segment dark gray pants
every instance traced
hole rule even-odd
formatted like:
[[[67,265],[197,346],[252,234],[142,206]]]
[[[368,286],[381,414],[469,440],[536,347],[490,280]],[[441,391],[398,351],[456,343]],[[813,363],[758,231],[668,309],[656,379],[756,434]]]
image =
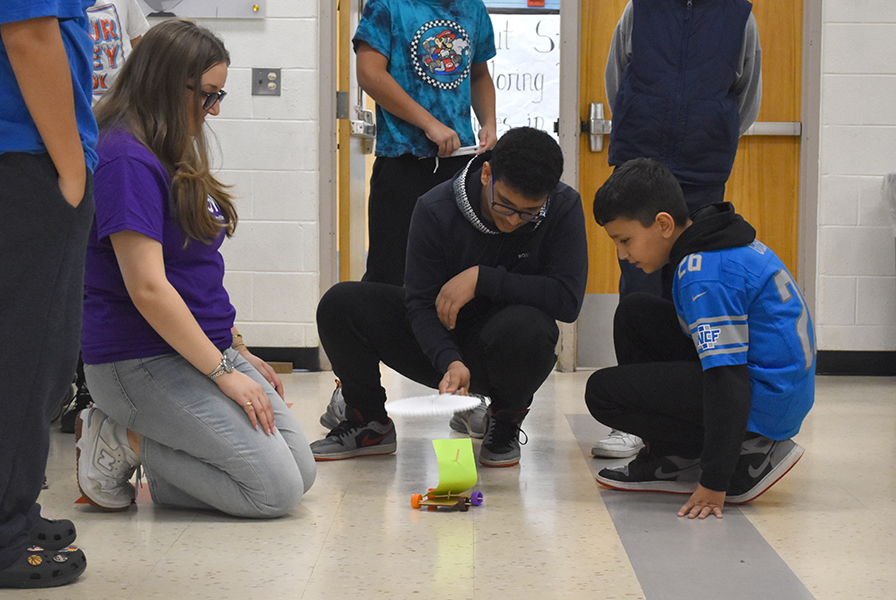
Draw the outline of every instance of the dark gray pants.
[[[58,177],[50,156],[19,153],[0,153],[0,416],[0,569],[9,566],[26,548],[31,530],[40,519],[40,507],[36,502],[41,489],[48,454],[50,419],[54,406],[61,401],[76,369],[81,329],[85,251],[94,211],[92,179],[89,175],[85,197],[77,209],[66,202],[58,187]]]
[[[409,154],[398,157],[376,157],[370,180],[370,192],[368,202],[368,233],[369,241],[366,271],[362,281],[385,283],[399,286],[403,285],[407,246],[411,217],[418,198],[434,187],[452,177],[467,164],[471,157],[465,156],[440,158],[432,157],[422,159]]]

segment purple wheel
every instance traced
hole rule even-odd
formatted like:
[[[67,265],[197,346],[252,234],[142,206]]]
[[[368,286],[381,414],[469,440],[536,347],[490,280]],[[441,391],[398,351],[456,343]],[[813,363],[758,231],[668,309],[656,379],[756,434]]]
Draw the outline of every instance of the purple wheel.
[[[481,492],[477,491],[471,494],[470,503],[474,506],[481,506],[483,502],[483,495]]]

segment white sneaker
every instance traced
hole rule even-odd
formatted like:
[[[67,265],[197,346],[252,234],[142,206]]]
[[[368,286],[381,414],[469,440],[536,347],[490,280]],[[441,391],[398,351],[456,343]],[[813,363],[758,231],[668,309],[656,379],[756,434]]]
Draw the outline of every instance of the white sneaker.
[[[336,383],[336,388],[332,394],[331,398],[326,410],[319,420],[322,426],[328,430],[332,430],[342,422],[346,420],[346,405],[342,394],[341,383],[337,378]]]
[[[141,462],[128,444],[126,428],[115,423],[97,408],[87,408],[80,412],[76,421],[76,448],[78,483],[81,491],[91,505],[105,511],[125,511],[135,499],[135,487],[128,481]]]
[[[592,449],[592,456],[602,458],[624,458],[633,456],[637,454],[644,444],[641,438],[637,436],[617,430],[613,429],[607,437],[597,443]]]
[[[449,426],[452,430],[469,435],[474,438],[480,439],[484,437],[487,423],[486,413],[488,405],[488,400],[484,397],[480,396],[480,404],[469,410],[455,413],[449,421]]]

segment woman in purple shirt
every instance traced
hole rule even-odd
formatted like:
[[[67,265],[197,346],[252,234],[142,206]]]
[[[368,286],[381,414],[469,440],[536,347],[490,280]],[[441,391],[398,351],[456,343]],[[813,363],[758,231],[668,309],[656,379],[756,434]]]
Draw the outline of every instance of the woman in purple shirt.
[[[237,225],[237,215],[228,189],[210,173],[203,127],[206,114],[218,115],[230,58],[221,41],[206,29],[185,21],[171,20],[152,28],[133,52],[112,88],[95,107],[100,134],[96,175],[96,218],[88,246],[82,348],[86,379],[97,408],[81,411],[76,424],[79,486],[92,505],[108,511],[127,510],[134,498],[134,486],[128,481],[137,466],[142,465],[154,503],[182,507],[211,508],[242,517],[277,517],[290,511],[315,480],[315,466],[307,440],[285,404],[280,380],[267,363],[249,353],[234,325],[235,311],[223,286],[224,266],[218,247]]]

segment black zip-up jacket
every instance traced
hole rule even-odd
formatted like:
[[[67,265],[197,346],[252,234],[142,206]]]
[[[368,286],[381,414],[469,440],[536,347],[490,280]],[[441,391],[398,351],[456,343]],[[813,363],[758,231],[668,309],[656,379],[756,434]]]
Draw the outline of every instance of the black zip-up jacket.
[[[461,328],[469,319],[480,319],[497,306],[517,304],[536,307],[558,321],[574,322],[582,306],[587,278],[587,247],[583,208],[580,196],[573,188],[561,183],[549,196],[546,216],[540,223],[524,225],[512,233],[503,233],[483,218],[481,207],[481,167],[490,155],[486,153],[474,157],[455,178],[435,187],[420,198],[413,213],[408,242],[405,278],[406,300],[410,325],[421,347],[436,369],[443,374],[450,363],[463,358],[449,331],[440,323],[435,306],[435,300],[443,285],[456,275],[473,266],[480,266],[474,299],[459,311],[457,327]]]

